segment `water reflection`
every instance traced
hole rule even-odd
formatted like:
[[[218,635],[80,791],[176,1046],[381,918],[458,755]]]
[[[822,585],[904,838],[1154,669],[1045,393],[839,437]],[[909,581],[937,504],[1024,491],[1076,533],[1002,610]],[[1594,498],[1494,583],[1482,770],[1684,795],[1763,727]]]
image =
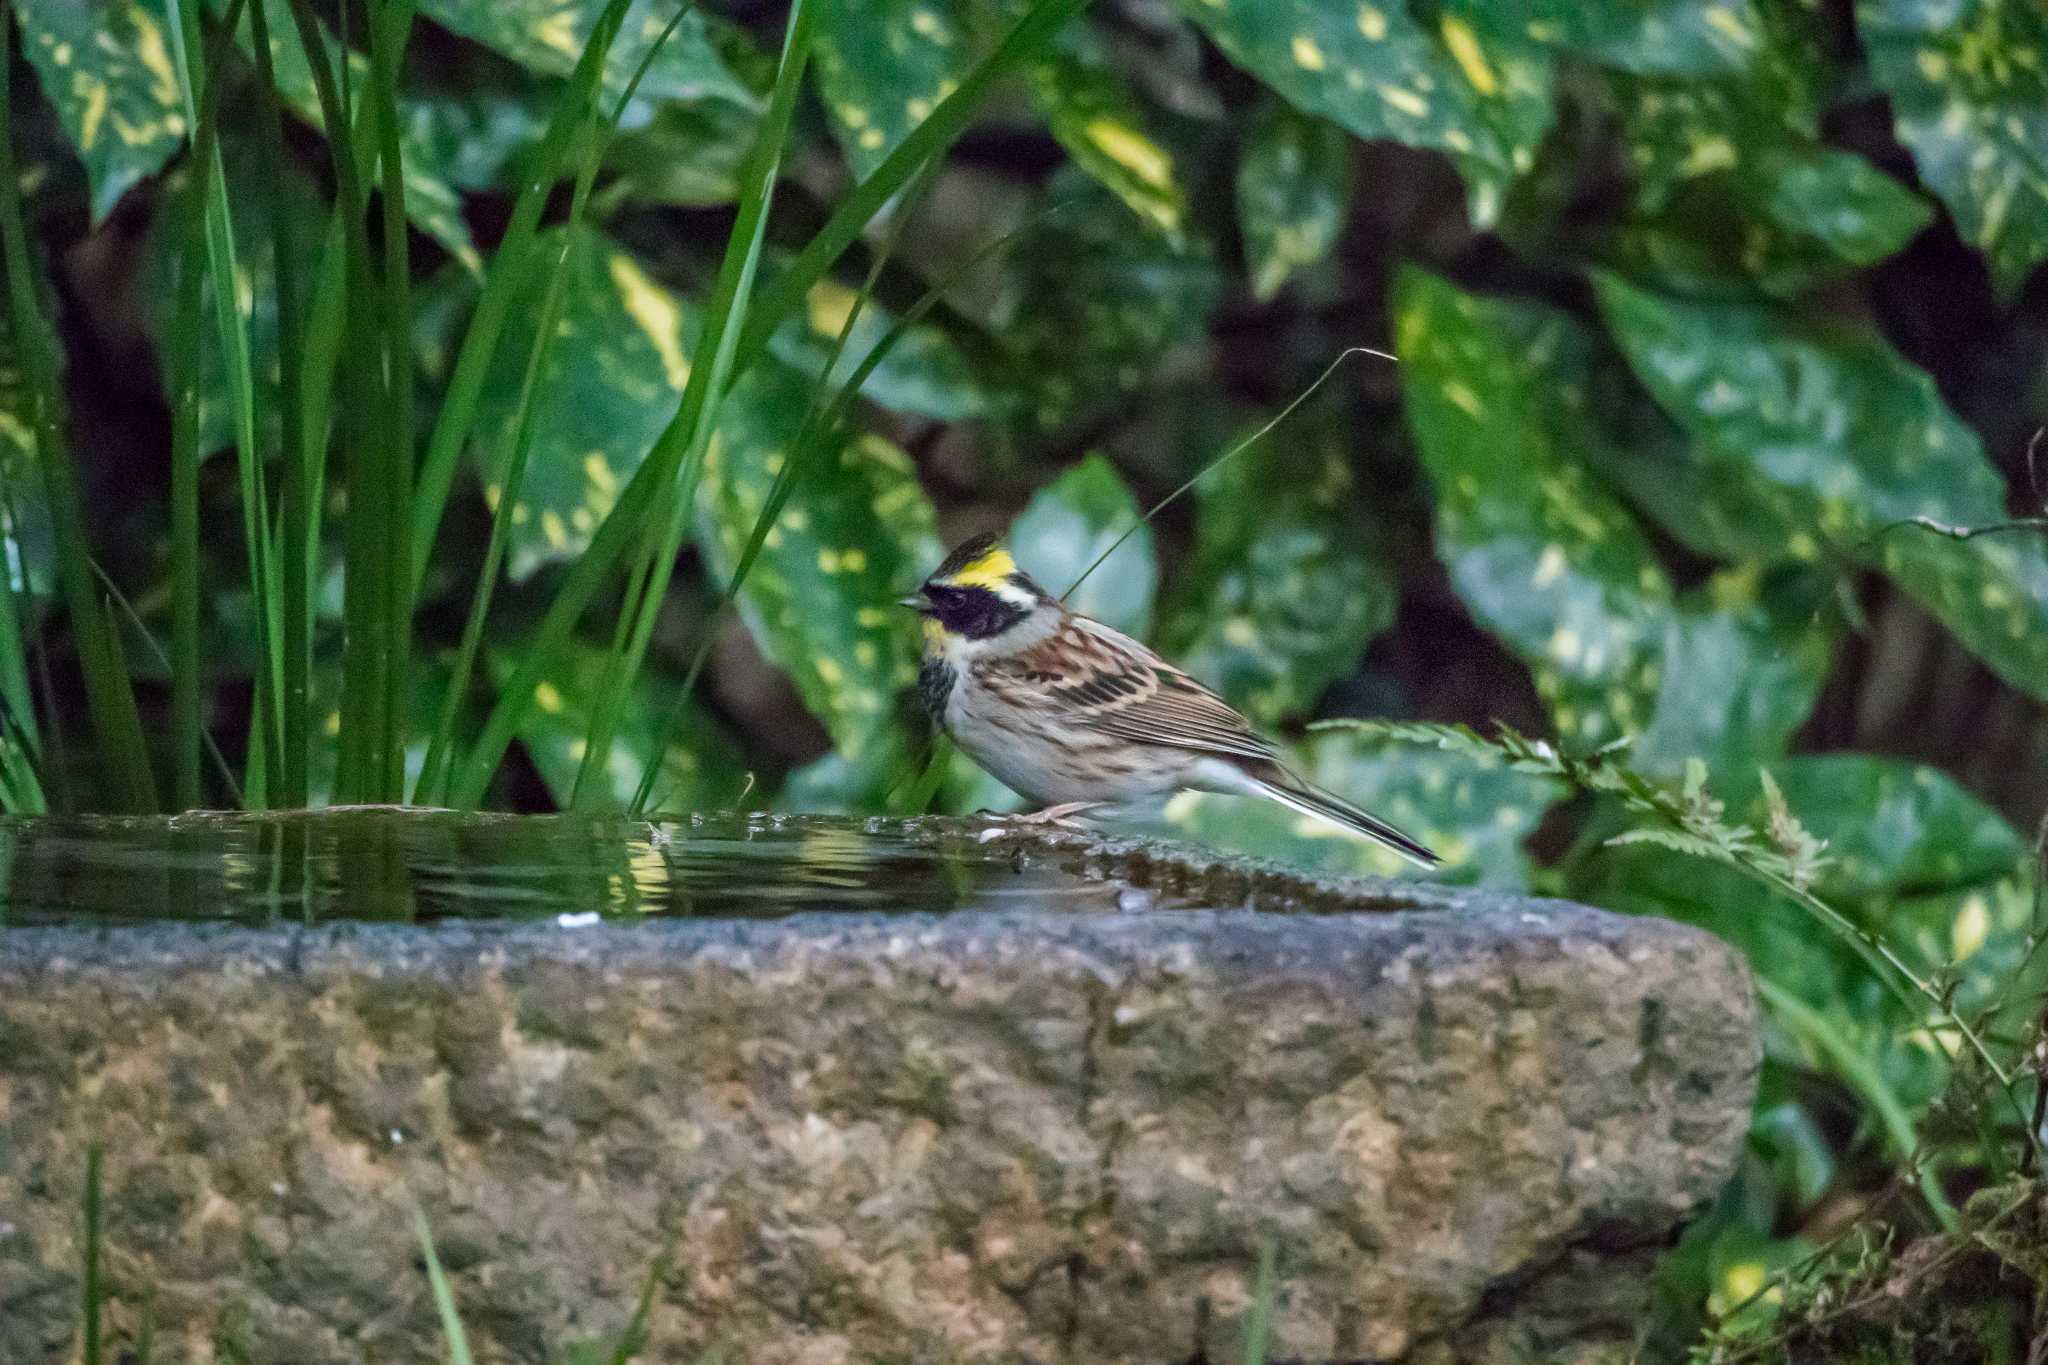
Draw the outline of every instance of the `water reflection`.
[[[669,824],[572,816],[524,817],[361,808],[277,815],[195,814],[169,818],[92,817],[0,820],[0,922],[12,924],[107,924],[156,921],[555,919],[570,927],[599,918],[642,916],[772,917],[796,913],[1026,908],[1115,913],[1128,886],[1079,871],[1023,864],[1006,847],[848,819],[721,813]]]

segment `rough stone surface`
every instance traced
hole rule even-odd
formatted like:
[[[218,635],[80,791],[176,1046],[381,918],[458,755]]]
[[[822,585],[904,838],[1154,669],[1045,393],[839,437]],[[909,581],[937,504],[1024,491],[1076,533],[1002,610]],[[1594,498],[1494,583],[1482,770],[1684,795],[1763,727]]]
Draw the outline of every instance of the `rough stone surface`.
[[[1728,1174],[1747,1121],[1759,1055],[1750,983],[1728,947],[1691,929],[1554,902],[1424,893],[1358,887],[1359,904],[1443,906],[1413,913],[1273,914],[1240,909],[1084,915],[1009,912],[552,926],[26,929],[0,932],[0,1362],[63,1360],[75,1347],[86,1148],[103,1145],[110,1337],[130,1339],[152,1295],[158,1360],[211,1360],[226,1335],[253,1361],[313,1364],[444,1359],[410,1213],[428,1214],[480,1361],[540,1361],[622,1326],[653,1263],[667,1254],[643,1360],[684,1361],[723,1342],[757,1365],[857,1362],[1171,1362],[1191,1357],[1233,1361],[1259,1246],[1279,1248],[1279,1354],[1314,1359],[1438,1362],[1621,1358],[1645,1300],[1653,1257]],[[1183,866],[1162,880],[1185,885],[1225,873]]]

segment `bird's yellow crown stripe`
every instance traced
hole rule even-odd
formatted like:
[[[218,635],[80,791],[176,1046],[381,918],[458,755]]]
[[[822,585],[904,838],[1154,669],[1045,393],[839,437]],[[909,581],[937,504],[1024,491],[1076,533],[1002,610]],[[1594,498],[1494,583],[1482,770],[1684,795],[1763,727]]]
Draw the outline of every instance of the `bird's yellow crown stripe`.
[[[1014,559],[1006,549],[998,546],[964,566],[950,577],[950,582],[956,586],[994,588],[1002,586],[1017,569]]]

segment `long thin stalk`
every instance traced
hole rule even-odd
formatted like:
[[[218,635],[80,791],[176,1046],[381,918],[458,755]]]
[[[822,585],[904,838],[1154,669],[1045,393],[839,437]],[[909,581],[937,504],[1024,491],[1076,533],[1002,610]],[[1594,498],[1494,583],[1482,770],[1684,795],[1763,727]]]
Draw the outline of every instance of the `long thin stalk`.
[[[281,748],[276,767],[275,802],[290,809],[307,804],[312,613],[308,450],[305,445],[304,396],[299,243],[284,183],[286,170],[281,106],[275,86],[265,0],[258,0],[248,7],[252,50],[255,66],[262,193],[267,199],[278,329],[282,533],[280,539],[282,685],[277,700]]]
[[[240,312],[236,282],[242,278],[223,166],[217,144],[211,154],[212,167],[195,190],[205,199],[205,257],[214,285],[215,323],[228,374],[245,541],[255,613],[259,667],[250,738],[249,777],[244,786],[253,804],[268,805],[268,777],[275,772],[283,743],[282,716],[278,702],[283,686],[281,587],[271,537],[269,502],[256,421],[254,372],[247,329]],[[189,126],[199,127],[199,106],[208,75],[197,0],[167,0],[173,57]]]
[[[382,695],[377,753],[371,771],[374,800],[402,801],[414,576],[410,563],[409,517],[413,490],[414,380],[409,240],[399,135],[395,6],[390,0],[375,0],[369,12],[373,108],[382,174],[383,241],[382,260],[382,344],[385,381],[381,477],[374,490],[383,497],[378,560],[383,596],[380,634]],[[359,505],[364,490],[352,489],[352,505]]]
[[[782,321],[800,308],[810,289],[925,163],[939,156],[965,129],[995,81],[1039,52],[1067,22],[1085,8],[1089,0],[1040,0],[1023,15],[988,56],[972,68],[954,89],[839,206],[825,225],[755,303],[741,337],[735,374],[742,373],[766,349],[769,337]]]
[[[4,256],[11,320],[23,367],[37,447],[59,555],[59,572],[83,671],[88,704],[104,770],[118,808],[136,812],[155,811],[159,803],[130,679],[121,669],[93,588],[80,485],[67,436],[55,343],[36,299],[13,142],[11,79],[13,54],[10,16],[0,12],[0,251]]]

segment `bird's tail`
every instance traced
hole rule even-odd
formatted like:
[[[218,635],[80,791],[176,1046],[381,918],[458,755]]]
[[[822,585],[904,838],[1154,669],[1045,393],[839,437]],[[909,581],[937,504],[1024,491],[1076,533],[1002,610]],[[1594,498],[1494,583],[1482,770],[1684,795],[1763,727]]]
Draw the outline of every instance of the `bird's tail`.
[[[1333,794],[1289,773],[1283,773],[1276,779],[1246,774],[1261,794],[1300,813],[1323,819],[1378,842],[1425,868],[1437,866],[1442,860],[1426,846],[1383,820]]]

